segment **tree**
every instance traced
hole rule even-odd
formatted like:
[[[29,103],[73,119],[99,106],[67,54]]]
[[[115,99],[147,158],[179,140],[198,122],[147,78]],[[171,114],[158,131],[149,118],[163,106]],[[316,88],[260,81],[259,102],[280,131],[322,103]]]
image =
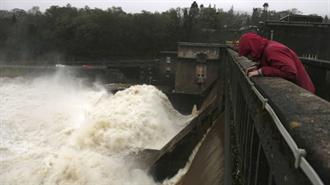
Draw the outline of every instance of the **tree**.
[[[246,25],[251,25],[251,22],[249,17],[247,17],[246,21]]]
[[[254,8],[252,16],[243,13],[235,12],[233,5],[227,12],[214,6],[203,6],[193,2],[190,8],[183,8],[171,9],[162,13],[143,11],[139,13],[126,13],[119,7],[112,7],[105,10],[94,8],[86,7],[78,9],[70,5],[62,6],[52,6],[42,13],[37,6],[27,11],[16,9],[10,11],[0,10],[0,60],[36,59],[36,58],[49,60],[56,57],[50,57],[53,53],[63,56],[63,60],[94,60],[117,57],[152,57],[158,54],[162,50],[175,50],[177,41],[206,42],[223,42],[229,39],[234,39],[235,31],[246,25],[257,25],[262,19],[262,14],[265,10],[266,4],[264,4],[264,9],[260,8]],[[268,18],[274,19],[278,20],[281,14],[287,15],[290,12],[298,12],[298,10],[289,10],[281,12],[267,11]]]
[[[252,25],[257,25],[261,19],[261,9],[259,8],[253,8],[253,12],[251,18]]]
[[[268,3],[264,3],[263,6],[265,12],[269,11],[268,10],[269,4]]]
[[[288,10],[291,14],[301,14],[303,13],[296,8],[293,8]]]
[[[28,13],[34,15],[41,15],[41,12],[39,7],[37,6],[33,6],[29,11],[28,9]]]
[[[198,16],[199,12],[199,8],[197,3],[196,2],[195,0],[191,5],[190,9],[189,10],[189,16],[192,18],[190,19],[194,19]]]
[[[268,18],[268,7],[269,7],[268,3],[264,3],[263,6],[264,10],[263,8],[262,15],[261,16],[263,21],[266,21]]]
[[[230,9],[228,12],[229,15],[234,15],[234,7],[232,5]]]

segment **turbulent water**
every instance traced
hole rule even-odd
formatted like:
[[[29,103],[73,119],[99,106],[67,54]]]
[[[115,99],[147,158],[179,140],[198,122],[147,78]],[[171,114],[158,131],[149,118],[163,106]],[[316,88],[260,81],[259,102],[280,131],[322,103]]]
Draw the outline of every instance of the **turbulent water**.
[[[99,85],[88,86],[84,85],[83,80],[60,72],[54,75],[30,79],[22,78],[0,78],[0,184],[5,185],[28,184],[92,185],[147,185],[156,184],[148,174],[139,168],[138,162],[127,156],[144,148],[160,148],[184,127],[190,117],[182,115],[175,111],[164,94],[154,87],[147,85],[133,86],[125,90],[112,95]]]

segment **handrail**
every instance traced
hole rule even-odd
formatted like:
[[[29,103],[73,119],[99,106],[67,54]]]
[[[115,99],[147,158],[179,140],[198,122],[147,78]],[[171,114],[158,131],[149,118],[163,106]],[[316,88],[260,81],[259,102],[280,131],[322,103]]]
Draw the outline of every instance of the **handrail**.
[[[251,88],[254,92],[263,105],[263,108],[269,113],[273,120],[277,128],[286,142],[293,153],[294,155],[295,160],[294,165],[296,169],[299,168],[302,170],[312,183],[314,185],[324,185],[323,181],[321,179],[314,169],[308,162],[305,158],[306,152],[306,150],[298,147],[298,146],[294,140],[285,128],[276,113],[268,102],[268,99],[263,96],[258,90],[255,86],[253,81],[251,81],[250,77],[249,79],[242,68],[237,61],[235,57],[231,56],[233,57],[235,63],[240,70],[243,74],[245,78],[248,82]],[[233,55],[232,51],[229,52]]]
[[[303,57],[298,58],[304,63],[302,64],[309,65],[317,67],[325,68],[329,70],[330,68],[330,61],[326,60],[318,59],[309,58]]]

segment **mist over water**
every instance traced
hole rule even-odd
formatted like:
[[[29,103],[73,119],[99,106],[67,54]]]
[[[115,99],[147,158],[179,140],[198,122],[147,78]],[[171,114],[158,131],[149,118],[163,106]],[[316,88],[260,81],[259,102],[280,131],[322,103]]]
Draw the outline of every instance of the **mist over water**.
[[[47,184],[112,185],[147,185],[156,184],[150,176],[139,167],[139,162],[131,159],[129,155],[145,148],[159,149],[185,126],[190,117],[182,115],[174,109],[164,94],[153,86],[145,85],[133,86],[114,95],[108,92],[100,85],[86,86],[82,79],[74,77],[62,72],[55,73],[57,74],[29,79],[23,78],[0,78],[0,181],[2,185],[21,184]]]

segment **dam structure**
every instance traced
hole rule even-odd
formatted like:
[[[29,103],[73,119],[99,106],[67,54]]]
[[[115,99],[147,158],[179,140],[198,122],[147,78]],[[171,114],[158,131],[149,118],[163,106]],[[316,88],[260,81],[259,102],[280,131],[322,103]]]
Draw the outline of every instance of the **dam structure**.
[[[25,97],[11,104],[9,91],[4,100],[10,107],[21,105],[21,112],[8,112],[2,116],[10,120],[9,115],[25,115],[25,119],[19,120],[18,124],[28,124],[28,119],[47,119],[31,127],[20,127],[27,130],[46,126],[59,131],[57,136],[52,136],[48,129],[37,132],[25,131],[26,135],[19,139],[15,151],[6,148],[11,144],[2,143],[1,161],[8,173],[3,171],[1,178],[9,182],[16,176],[18,184],[28,177],[16,175],[20,171],[10,171],[12,165],[21,168],[26,165],[35,163],[42,159],[46,167],[35,167],[32,171],[40,173],[31,179],[44,184],[51,184],[55,182],[59,184],[90,184],[92,179],[83,179],[79,175],[84,174],[81,170],[86,168],[89,173],[105,173],[106,166],[96,164],[104,160],[113,165],[124,164],[125,168],[136,169],[134,173],[127,169],[120,175],[128,183],[138,182],[146,184],[275,184],[312,184],[317,185],[328,184],[330,171],[329,139],[330,105],[328,95],[323,90],[318,94],[314,95],[292,83],[283,79],[274,77],[246,77],[245,70],[254,63],[243,57],[239,57],[237,53],[226,45],[209,43],[191,43],[183,42],[178,44],[178,50],[174,52],[162,52],[159,59],[147,61],[109,61],[109,65],[75,66],[1,66],[2,75],[1,82],[4,94],[10,88],[18,88],[16,92],[22,92],[28,89],[34,102],[38,101],[46,106],[36,109],[37,103],[24,105]],[[314,71],[322,71],[325,80],[316,89],[324,89],[324,85],[329,85],[329,62],[317,59],[301,58],[313,79],[323,77]],[[77,124],[66,127],[52,123],[57,117],[36,116],[46,110],[61,111],[58,103],[65,94],[71,99],[70,106],[65,108],[61,119],[66,119]],[[75,74],[76,80],[67,82],[67,90],[60,89],[57,83],[63,83],[63,79],[56,75],[60,69],[67,70]],[[124,169],[111,167],[113,175],[98,177],[111,184],[123,183],[115,172]],[[41,75],[46,72],[56,74],[46,80],[32,77],[33,81],[17,78],[12,79],[4,76],[18,76]],[[103,87],[87,88],[91,82],[83,80],[77,87],[77,79],[99,79]],[[10,141],[13,130],[5,122],[3,140]],[[20,154],[36,155],[33,160],[27,160],[26,156],[15,157],[15,153]],[[53,100],[45,95],[47,89],[53,92]],[[39,136],[45,134],[50,138],[37,142]],[[11,157],[21,162],[14,164],[9,161]],[[46,152],[39,152],[44,144],[48,148]],[[70,113],[76,112],[80,117],[69,117]],[[61,148],[60,153],[48,147]],[[33,146],[27,147],[32,143],[38,144],[38,149]],[[87,156],[91,157],[97,161],[88,161]],[[57,137],[58,142],[55,142],[50,137]],[[136,177],[145,178],[140,181],[136,181]],[[35,110],[27,113],[23,109]],[[98,166],[94,170],[91,164]],[[45,85],[51,83],[51,88]],[[80,163],[87,160],[87,164]]]

